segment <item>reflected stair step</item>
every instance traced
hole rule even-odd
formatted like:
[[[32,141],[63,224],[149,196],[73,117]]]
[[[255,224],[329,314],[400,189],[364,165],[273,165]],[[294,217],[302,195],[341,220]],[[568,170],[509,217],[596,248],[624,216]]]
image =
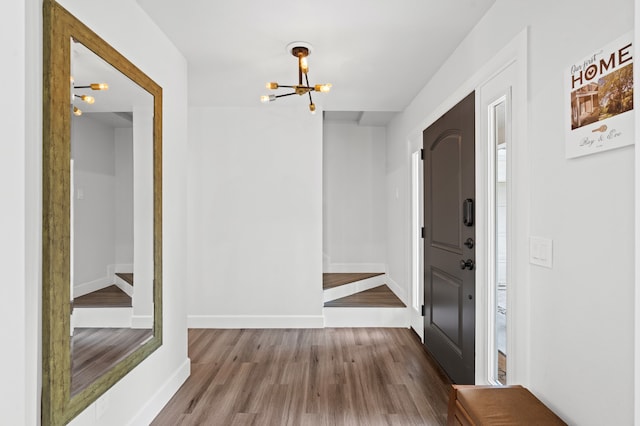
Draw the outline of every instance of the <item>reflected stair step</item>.
[[[132,307],[132,298],[115,285],[112,285],[85,295],[74,298],[73,305],[74,308],[109,308]]]
[[[132,273],[123,273],[119,272],[115,274],[118,278],[119,277],[132,286],[134,285],[134,274]]]

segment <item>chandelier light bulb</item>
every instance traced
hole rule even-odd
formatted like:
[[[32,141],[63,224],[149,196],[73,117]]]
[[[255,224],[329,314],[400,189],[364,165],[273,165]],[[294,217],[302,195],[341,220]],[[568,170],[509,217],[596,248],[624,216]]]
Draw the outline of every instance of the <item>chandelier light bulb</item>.
[[[302,57],[300,60],[300,67],[303,73],[307,74],[308,72],[308,64],[307,59],[306,57]]]
[[[325,93],[329,92],[331,90],[332,84],[330,83],[325,84],[315,85],[314,90],[318,92]]]
[[[266,84],[266,88],[269,89],[273,90],[278,89],[279,86],[277,82],[269,82]]]
[[[311,103],[310,102],[309,109],[311,113],[311,114],[315,114],[316,108],[315,104]]]
[[[108,90],[109,87],[107,83],[93,83],[89,85],[92,90],[97,90],[101,91],[104,90]]]
[[[76,116],[80,116],[82,115],[82,111],[78,108],[75,105],[73,108],[73,114]]]
[[[91,96],[85,95],[83,95],[79,96],[81,100],[82,100],[88,104],[94,104],[95,100],[95,98]]]
[[[264,95],[260,97],[261,102],[264,103],[268,103],[276,100],[276,96],[274,95]]]

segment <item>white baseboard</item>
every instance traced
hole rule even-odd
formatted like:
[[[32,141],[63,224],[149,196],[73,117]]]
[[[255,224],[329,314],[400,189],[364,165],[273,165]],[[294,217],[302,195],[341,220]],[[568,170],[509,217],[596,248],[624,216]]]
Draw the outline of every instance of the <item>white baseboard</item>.
[[[74,327],[79,328],[97,327],[106,328],[132,328],[132,308],[80,308],[76,307],[73,311]]]
[[[420,338],[420,339],[424,344],[424,319],[419,312],[416,312],[413,308],[409,308],[409,316],[411,327],[416,333]]]
[[[387,276],[386,281],[387,286],[391,289],[394,293],[406,306],[410,306],[410,304],[408,300],[407,292],[406,290],[401,288],[394,280]]]
[[[230,329],[245,328],[265,329],[266,328],[323,328],[324,324],[324,319],[322,315],[277,316],[275,315],[240,315],[236,316],[212,315],[189,315],[187,319],[187,324],[188,328],[226,328]]]
[[[322,272],[329,273],[354,273],[369,272],[373,273],[375,272],[386,273],[386,265],[383,263],[329,263],[326,270]]]
[[[106,268],[106,275],[95,280],[75,285],[73,291],[74,297],[79,297],[93,292],[107,287],[114,284],[118,285],[122,290],[130,296],[134,293],[131,288],[131,293],[119,286],[116,280],[115,272],[133,272],[133,264],[109,264]]]
[[[376,327],[399,328],[409,328],[410,324],[408,308],[404,307],[400,308],[324,308],[324,327]]]
[[[75,285],[73,291],[74,297],[79,297],[93,292],[107,287],[113,284],[112,280],[109,276],[105,276],[95,280],[88,282]]]
[[[153,316],[149,315],[132,315],[131,320],[131,328],[136,329],[144,329],[153,328]]]
[[[113,265],[108,265],[113,268],[113,274],[118,273],[134,273],[134,265],[132,264],[117,264]]]
[[[333,300],[344,297],[385,284],[387,278],[385,274],[362,280],[329,289],[323,291],[323,302],[327,302]]]
[[[109,277],[112,277],[114,284],[129,296],[133,298],[133,286],[121,278],[114,274],[119,273],[134,273],[134,264],[114,264],[107,267]]]
[[[149,425],[187,379],[190,374],[190,366],[191,362],[188,357],[174,373],[158,390],[132,419],[128,424],[130,426]]]
[[[115,276],[115,285],[130,297],[133,297],[133,293],[134,291],[133,286],[120,277],[119,276]]]

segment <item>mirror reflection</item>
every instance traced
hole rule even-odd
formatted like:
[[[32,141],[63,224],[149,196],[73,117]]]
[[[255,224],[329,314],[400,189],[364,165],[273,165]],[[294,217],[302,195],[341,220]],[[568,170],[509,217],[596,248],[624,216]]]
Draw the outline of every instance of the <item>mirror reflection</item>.
[[[75,395],[105,373],[153,336],[153,212],[153,96],[80,43],[71,39],[71,75],[69,79],[71,92],[71,163],[70,219],[71,227],[70,255],[71,339],[71,395]]]

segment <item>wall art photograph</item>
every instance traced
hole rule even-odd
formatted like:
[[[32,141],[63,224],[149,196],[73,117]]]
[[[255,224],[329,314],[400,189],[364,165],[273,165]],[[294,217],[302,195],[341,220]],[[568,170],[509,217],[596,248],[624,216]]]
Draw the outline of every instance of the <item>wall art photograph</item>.
[[[633,100],[633,56],[632,33],[629,33],[586,57],[574,62],[565,70],[565,93],[567,118],[566,122],[567,132],[565,147],[567,158],[577,157],[629,145],[634,143]]]

